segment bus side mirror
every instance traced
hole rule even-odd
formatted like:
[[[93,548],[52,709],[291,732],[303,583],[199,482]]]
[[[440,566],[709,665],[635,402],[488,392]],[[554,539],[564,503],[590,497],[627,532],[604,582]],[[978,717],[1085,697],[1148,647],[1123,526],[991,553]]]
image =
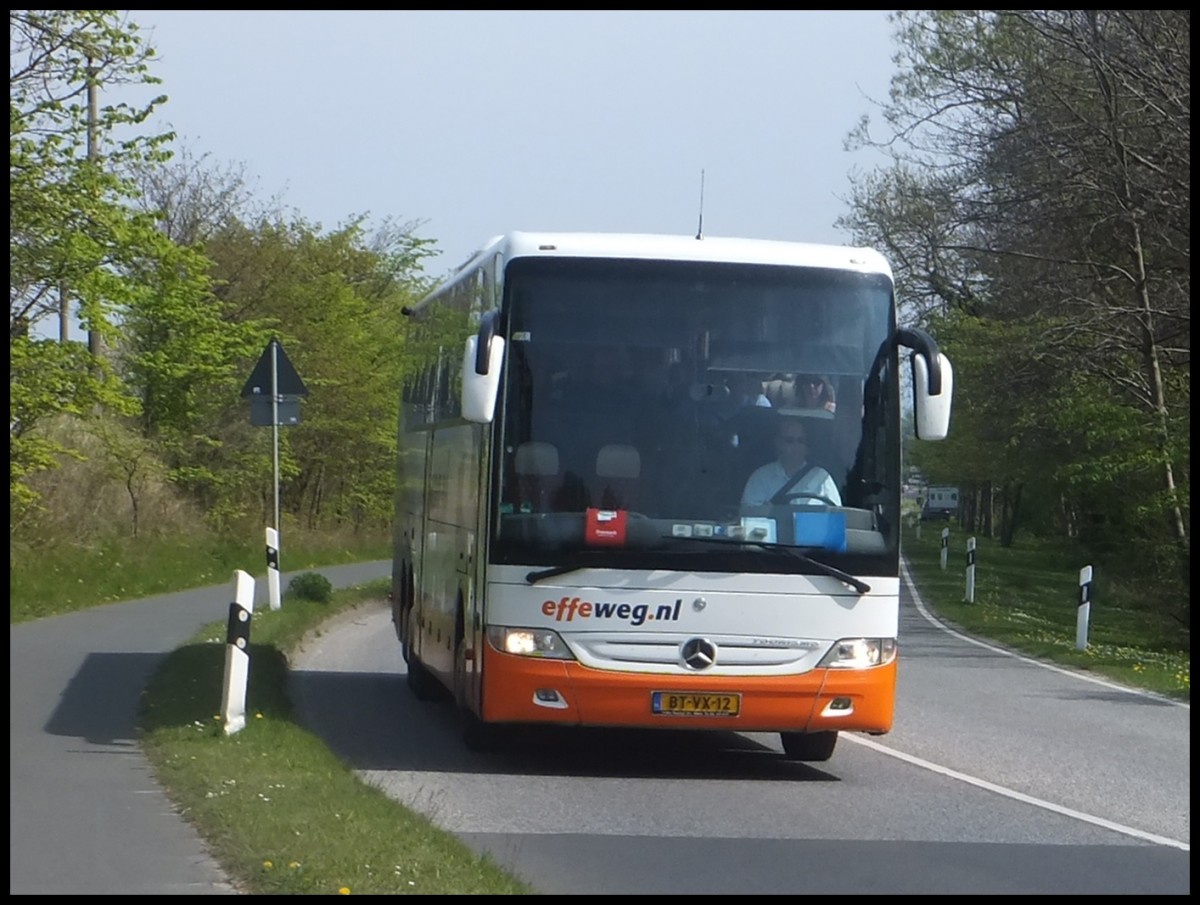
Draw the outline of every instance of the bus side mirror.
[[[490,423],[494,417],[500,382],[505,344],[503,337],[481,330],[480,335],[466,339],[462,369],[462,417],[468,421],[479,423]]]
[[[948,435],[953,386],[953,371],[950,363],[944,354],[937,353],[937,373],[941,380],[931,381],[929,361],[923,352],[914,352],[911,357],[913,378],[914,430],[917,438],[923,440],[942,440]]]

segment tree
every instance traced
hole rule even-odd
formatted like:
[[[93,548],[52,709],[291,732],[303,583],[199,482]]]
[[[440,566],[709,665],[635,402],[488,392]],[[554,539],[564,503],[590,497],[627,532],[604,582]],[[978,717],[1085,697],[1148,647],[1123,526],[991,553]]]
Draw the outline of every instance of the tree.
[[[252,189],[253,180],[244,163],[220,163],[206,153],[197,154],[186,144],[177,145],[169,161],[130,160],[126,168],[130,179],[138,188],[138,208],[154,218],[160,231],[176,244],[201,249],[207,240],[228,227],[277,219],[282,215],[279,199],[258,200]]]
[[[856,182],[849,220],[858,240],[882,246],[896,264],[898,291],[915,301],[906,314],[926,321],[939,316],[939,337],[965,363],[956,386],[955,448],[968,441],[976,454],[953,461],[938,455],[945,467],[978,467],[981,455],[999,486],[1026,487],[1035,474],[997,445],[1002,436],[1037,465],[1041,531],[1050,523],[1081,538],[1120,569],[1160,578],[1168,550],[1184,596],[1189,582],[1190,290],[1189,283],[1190,87],[1190,14],[1186,11],[990,11],[913,11],[896,14],[900,70],[883,110],[894,166]],[[871,143],[868,120],[851,139]]]
[[[34,471],[52,467],[66,447],[36,433],[43,422],[62,414],[91,415],[99,406],[130,414],[137,409],[106,360],[88,357],[66,339],[67,301],[75,301],[83,328],[111,343],[116,340],[119,316],[141,291],[140,276],[171,256],[172,249],[150,219],[130,206],[136,189],[117,173],[130,162],[159,160],[170,135],[135,134],[163,97],[136,108],[125,103],[101,107],[93,115],[87,102],[89,90],[101,85],[155,84],[147,66],[154,52],[138,38],[136,27],[120,21],[114,11],[64,10],[14,10],[10,12],[10,450],[10,498],[14,505],[30,506],[34,496],[19,482]],[[47,321],[60,319],[59,343],[46,337]]]
[[[303,519],[308,524],[386,522],[391,514],[399,388],[407,365],[406,343],[407,321],[400,312],[429,288],[419,265],[430,254],[429,241],[415,237],[415,224],[398,225],[387,220],[371,234],[361,216],[327,234],[301,218],[289,222],[276,218],[248,224],[234,218],[208,236],[203,247],[213,262],[214,294],[231,324],[257,325],[259,346],[243,359],[240,372],[243,382],[270,335],[277,335],[311,392],[303,403],[301,424],[280,431],[281,504],[285,515]],[[235,392],[224,394],[216,405],[209,445],[188,462],[188,487],[215,507],[233,513],[233,500],[260,500],[264,517],[273,511],[270,432],[248,427],[245,403]]]

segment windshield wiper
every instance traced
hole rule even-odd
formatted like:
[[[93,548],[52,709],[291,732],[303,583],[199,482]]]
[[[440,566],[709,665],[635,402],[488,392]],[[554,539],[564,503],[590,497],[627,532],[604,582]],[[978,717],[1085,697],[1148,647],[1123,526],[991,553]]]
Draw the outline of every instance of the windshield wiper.
[[[551,567],[539,570],[530,571],[526,576],[527,584],[534,584],[540,580],[575,571],[588,566],[595,559],[593,551],[576,551],[567,562]]]
[[[843,582],[855,589],[860,595],[871,592],[871,587],[856,577],[842,570],[807,555],[804,550],[813,548],[742,538],[727,539],[715,537],[701,537],[693,536],[685,539],[697,542],[730,545],[752,545],[771,552],[777,552],[790,558],[794,558],[814,567],[826,574]],[[670,536],[674,540],[681,539]]]

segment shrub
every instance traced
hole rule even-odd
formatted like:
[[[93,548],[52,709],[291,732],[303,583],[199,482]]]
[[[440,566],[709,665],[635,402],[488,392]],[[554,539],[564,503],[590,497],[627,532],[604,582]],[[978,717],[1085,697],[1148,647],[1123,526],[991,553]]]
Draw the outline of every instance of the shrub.
[[[314,572],[305,572],[294,577],[289,583],[285,596],[326,603],[330,601],[332,594],[332,585],[326,577]]]

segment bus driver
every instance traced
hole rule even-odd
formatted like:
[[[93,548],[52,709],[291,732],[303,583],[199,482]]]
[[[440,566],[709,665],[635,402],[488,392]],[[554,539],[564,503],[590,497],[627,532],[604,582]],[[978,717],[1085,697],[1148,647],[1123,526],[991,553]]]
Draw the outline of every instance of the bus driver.
[[[748,478],[742,496],[742,505],[749,506],[796,504],[801,505],[841,505],[840,494],[832,477],[823,467],[808,464],[806,434],[801,418],[781,417],[775,435],[776,460],[759,467]]]

